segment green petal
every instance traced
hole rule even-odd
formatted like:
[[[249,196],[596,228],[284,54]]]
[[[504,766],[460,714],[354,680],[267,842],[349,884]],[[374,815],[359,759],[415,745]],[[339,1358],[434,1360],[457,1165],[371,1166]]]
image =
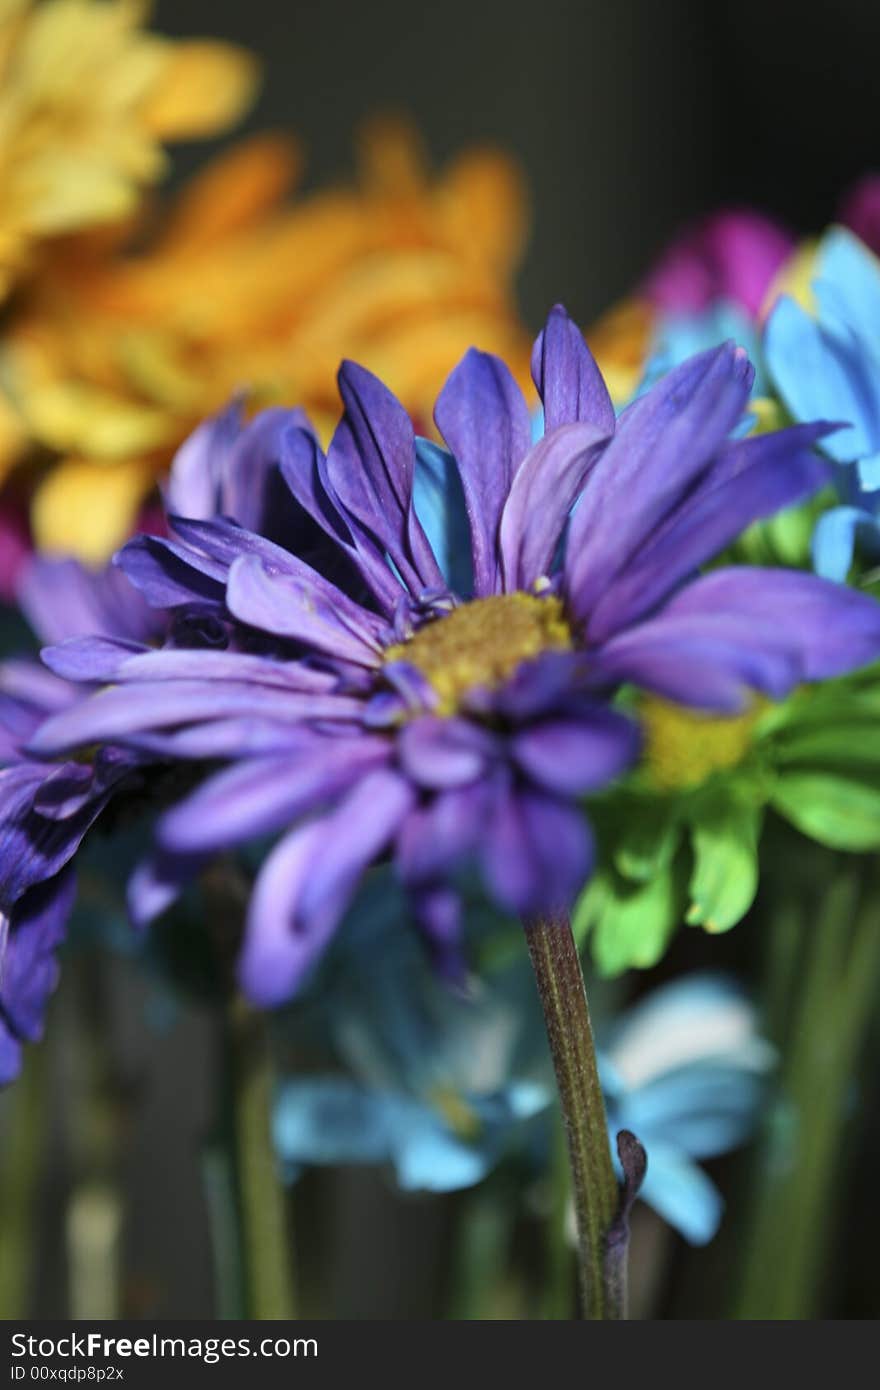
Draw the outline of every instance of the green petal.
[[[642,882],[651,879],[669,865],[679,845],[681,832],[674,803],[666,799],[646,799],[638,801],[634,798],[631,803],[631,815],[625,827],[621,828],[614,852],[614,865],[623,877]]]
[[[861,851],[880,847],[880,774],[875,778],[846,775],[833,771],[793,770],[779,774],[772,796],[772,803],[777,811],[803,833],[825,845],[838,849]]]
[[[675,864],[670,864],[646,884],[635,887],[612,873],[597,876],[582,896],[575,910],[574,925],[579,941],[591,930],[592,955],[597,969],[602,975],[613,975],[631,967],[645,968],[654,965],[663,955],[673,932],[680,921],[683,904],[683,883]]]
[[[689,925],[701,925],[713,932],[726,931],[737,923],[751,906],[757,887],[759,875],[757,849],[762,817],[760,809],[738,799],[720,798],[710,805],[703,803],[699,820],[695,821],[692,832],[694,867],[690,882],[691,905],[685,918]]]

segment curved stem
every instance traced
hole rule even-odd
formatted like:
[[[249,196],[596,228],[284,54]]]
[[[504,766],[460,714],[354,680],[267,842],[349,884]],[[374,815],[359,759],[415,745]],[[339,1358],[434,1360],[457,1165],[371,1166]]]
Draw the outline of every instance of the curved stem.
[[[618,1210],[619,1192],[609,1145],[604,1102],[600,1085],[591,1026],[579,956],[567,916],[526,922],[526,936],[544,1015],[555,1070],[567,1140],[578,1234],[579,1260],[584,1316],[591,1319],[617,1319],[626,1317],[621,1282],[607,1279],[608,1236]]]

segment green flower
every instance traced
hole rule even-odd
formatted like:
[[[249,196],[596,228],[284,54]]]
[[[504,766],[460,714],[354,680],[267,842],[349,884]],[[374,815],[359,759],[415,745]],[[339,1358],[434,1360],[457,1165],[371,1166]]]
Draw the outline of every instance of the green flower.
[[[681,922],[717,933],[732,928],[750,908],[759,884],[761,834],[767,815],[779,815],[809,839],[838,850],[862,852],[880,848],[880,670],[876,666],[856,676],[799,689],[781,705],[757,702],[745,713],[729,719],[710,718],[654,698],[640,697],[638,707],[645,734],[644,758],[635,773],[591,807],[599,844],[599,868],[576,907],[573,925],[581,943],[589,932],[594,962],[603,974],[656,964]]]

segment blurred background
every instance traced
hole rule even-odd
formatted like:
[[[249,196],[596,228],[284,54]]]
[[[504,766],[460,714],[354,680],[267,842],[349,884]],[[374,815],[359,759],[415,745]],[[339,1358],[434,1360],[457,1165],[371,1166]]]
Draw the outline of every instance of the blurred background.
[[[351,176],[353,132],[363,118],[381,109],[412,114],[438,164],[475,139],[496,142],[521,160],[533,198],[533,232],[519,290],[528,325],[538,326],[550,303],[561,298],[575,317],[586,323],[629,290],[682,222],[721,203],[751,203],[806,231],[828,223],[841,191],[854,177],[878,165],[875,74],[880,15],[870,0],[701,4],[698,0],[619,0],[615,3],[546,1],[537,8],[520,0],[448,0],[434,11],[417,13],[406,0],[375,0],[368,6],[303,3],[297,0],[158,0],[155,27],[172,35],[221,34],[259,52],[265,67],[265,88],[245,128],[292,127],[303,137],[308,155],[307,185]],[[203,160],[204,143],[175,160],[181,174]]]
[[[636,0],[594,1],[452,0],[421,10],[404,0],[338,5],[288,0],[158,0],[153,27],[172,36],[211,34],[241,43],[261,55],[265,87],[244,129],[293,128],[307,148],[306,188],[350,179],[357,123],[377,109],[410,114],[438,166],[474,140],[496,143],[520,160],[532,197],[532,236],[518,285],[525,322],[535,328],[551,303],[562,299],[578,321],[588,324],[631,288],[682,221],[723,203],[755,204],[806,233],[831,221],[839,193],[858,174],[877,165],[876,56],[880,48],[880,8],[866,0],[803,4]],[[143,1018],[155,1004],[151,986],[132,965],[121,959],[73,974],[53,1004],[49,1044],[42,1050],[57,1102],[34,1263],[31,1311],[41,1317],[76,1315],[77,1287],[88,1304],[87,1272],[69,1269],[60,1236],[71,1216],[69,1197],[78,1162],[66,1120],[76,1108],[85,1063],[72,1019],[83,1006],[96,1003],[112,1021],[118,1095],[125,1128],[117,1173],[129,1203],[121,1243],[126,1279],[116,1298],[128,1316],[199,1317],[214,1313],[211,1261],[198,1148],[211,1123],[219,1041],[211,1016],[193,1006],[145,1030]],[[401,1199],[380,1175],[355,1171],[305,1179],[296,1195],[302,1256],[317,1273],[322,1303],[340,1317],[437,1317],[446,1268],[449,1213],[461,1197]],[[660,1307],[649,1288],[635,1290],[642,1310],[658,1315],[720,1316],[731,1232],[697,1253],[644,1213],[637,1239],[670,1246],[672,1276]],[[672,976],[686,964],[749,968],[759,948],[747,924],[721,942],[685,932],[661,969]],[[880,1304],[877,1276],[861,1252],[845,1251],[824,1315],[869,1316]],[[203,164],[208,152],[203,141],[175,152],[175,179]],[[745,1169],[743,1160],[711,1171],[730,1193]],[[875,1131],[852,1162],[875,1166],[880,1138]],[[866,1214],[862,1206],[845,1225],[857,1230]]]

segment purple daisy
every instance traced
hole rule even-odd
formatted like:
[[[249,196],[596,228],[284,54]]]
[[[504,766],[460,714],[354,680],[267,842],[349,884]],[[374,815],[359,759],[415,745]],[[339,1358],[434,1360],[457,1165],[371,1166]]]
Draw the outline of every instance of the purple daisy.
[[[93,760],[48,763],[28,757],[25,745],[47,719],[81,700],[82,689],[49,672],[38,660],[23,658],[0,662],[0,983],[0,1085],[12,1079],[20,1071],[22,1045],[41,1036],[45,1007],[59,977],[55,953],[62,940],[76,893],[71,862],[86,833],[116,790],[130,778],[136,759],[124,750],[98,749]],[[73,560],[33,559],[19,583],[18,600],[33,629],[44,642],[57,642],[81,633],[136,646],[164,635],[163,616],[150,609],[115,570],[95,575]]]
[[[31,759],[55,759],[88,747],[151,761],[207,765],[196,790],[158,817],[155,850],[130,884],[131,913],[138,923],[157,915],[210,858],[267,835],[277,837],[253,884],[240,963],[241,986],[255,1002],[272,1006],[294,992],[335,931],[367,868],[389,856],[411,896],[417,921],[442,965],[454,969],[461,933],[458,884],[476,868],[498,906],[527,920],[566,909],[591,873],[592,845],[581,799],[623,773],[638,755],[638,729],[612,702],[628,683],[704,710],[733,713],[758,693],[779,700],[797,684],[841,674],[880,656],[880,606],[871,598],[801,572],[725,567],[699,571],[746,526],[813,493],[827,476],[813,445],[829,428],[817,423],[754,438],[731,437],[747,406],[753,371],[742,352],[729,344],[689,360],[615,418],[608,392],[575,324],[557,307],[534,346],[533,377],[543,404],[545,433],[535,444],[527,402],[502,361],[472,349],[453,372],[438,400],[434,419],[449,451],[417,441],[405,410],[374,375],[349,362],[338,373],[344,412],[326,456],[302,416],[277,417],[250,455],[256,481],[232,506],[220,496],[241,439],[228,415],[203,426],[178,460],[169,490],[171,539],[137,538],[119,554],[118,564],[151,605],[216,621],[228,633],[226,647],[133,647],[105,637],[62,643],[42,653],[53,673],[106,685],[47,718],[29,739]],[[453,540],[466,521],[469,566]],[[277,502],[263,505],[269,475]]]

